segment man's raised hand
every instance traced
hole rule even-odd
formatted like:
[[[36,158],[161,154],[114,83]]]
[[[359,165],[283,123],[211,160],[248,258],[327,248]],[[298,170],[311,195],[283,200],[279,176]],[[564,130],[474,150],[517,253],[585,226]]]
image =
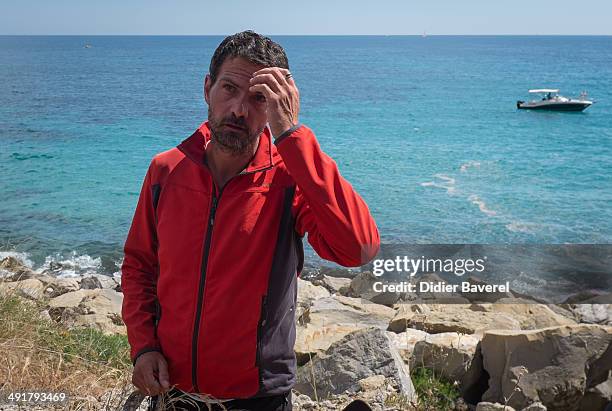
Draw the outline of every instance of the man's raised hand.
[[[277,67],[270,67],[256,71],[250,81],[251,86],[248,91],[261,93],[266,98],[268,122],[273,136],[276,137],[298,123],[298,118],[300,105],[299,98],[299,92],[289,70]]]

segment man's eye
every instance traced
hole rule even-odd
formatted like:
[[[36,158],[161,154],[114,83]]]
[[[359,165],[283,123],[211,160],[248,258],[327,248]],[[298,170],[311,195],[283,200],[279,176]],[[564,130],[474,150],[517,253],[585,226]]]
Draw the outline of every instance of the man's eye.
[[[262,94],[256,94],[255,97],[255,99],[257,102],[264,103],[266,102],[266,97]]]
[[[235,87],[229,84],[225,84],[224,87],[224,89],[230,92],[234,91],[235,89]]]

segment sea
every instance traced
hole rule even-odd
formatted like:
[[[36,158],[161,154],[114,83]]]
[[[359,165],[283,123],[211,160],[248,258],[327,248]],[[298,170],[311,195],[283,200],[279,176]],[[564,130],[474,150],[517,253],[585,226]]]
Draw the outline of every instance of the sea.
[[[386,244],[612,244],[612,36],[421,36],[271,36],[285,48],[301,97],[300,120],[314,131],[324,151],[336,161],[342,173],[367,202]],[[202,86],[212,55],[223,36],[0,36],[0,258],[15,254],[39,271],[61,262],[61,275],[119,274],[123,246],[147,167],[153,155],[179,144],[207,118]],[[596,103],[582,113],[536,112],[517,110],[515,101],[529,99],[528,88],[559,88],[564,96],[576,96],[585,90]],[[311,249],[307,251],[308,265],[325,264]]]

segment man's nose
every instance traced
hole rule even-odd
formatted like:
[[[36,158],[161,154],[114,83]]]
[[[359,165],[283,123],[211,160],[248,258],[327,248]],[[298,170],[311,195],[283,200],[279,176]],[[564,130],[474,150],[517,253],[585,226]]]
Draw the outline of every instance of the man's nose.
[[[238,118],[242,117],[247,118],[248,116],[248,105],[242,100],[237,100],[233,106],[233,114]]]

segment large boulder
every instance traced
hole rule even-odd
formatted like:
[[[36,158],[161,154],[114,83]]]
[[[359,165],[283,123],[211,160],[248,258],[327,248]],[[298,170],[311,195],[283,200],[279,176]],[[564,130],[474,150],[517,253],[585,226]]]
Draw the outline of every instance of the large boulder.
[[[607,325],[612,325],[612,304],[570,304],[570,309],[573,313],[578,321],[582,323],[589,323]]]
[[[410,305],[399,305],[396,314],[390,323],[388,329],[395,332],[401,332],[408,328],[420,329],[432,334],[448,332],[455,332],[463,334],[474,334],[493,329],[521,329],[520,322],[512,315],[501,312],[494,312],[485,311],[477,304],[414,304]]]
[[[411,400],[416,400],[416,395],[410,377],[408,366],[403,362],[384,331],[377,328],[371,328],[351,333],[332,345],[326,352],[317,356],[310,363],[298,368],[296,390],[313,398],[323,399],[346,392],[358,392],[361,388],[359,381],[378,375],[393,379],[397,384],[401,393]]]
[[[363,271],[352,279],[346,293],[348,296],[365,299],[377,304],[385,305],[391,307],[401,298],[401,293],[389,292],[378,292],[374,290],[374,283],[383,281],[382,277],[378,277],[368,271]]]
[[[0,278],[2,278],[6,281],[15,281],[24,280],[30,278],[34,276],[34,272],[20,260],[12,256],[8,256],[0,260]]]
[[[54,320],[63,322],[70,326],[86,326],[95,328],[107,334],[125,334],[126,330],[121,319],[121,311],[123,295],[112,289],[105,289],[85,290],[81,289],[73,292],[66,293],[54,298],[49,301],[49,313]]]
[[[492,314],[501,313],[507,314],[519,321],[521,329],[536,329],[556,326],[577,324],[575,321],[554,311],[548,305],[534,303],[532,301],[521,298],[501,298],[494,304],[480,304],[476,306],[484,311]]]
[[[463,381],[470,370],[479,340],[478,338],[472,335],[464,335],[452,332],[450,333],[444,333],[427,335],[424,339],[416,343],[410,361],[410,368],[415,369],[419,367],[429,368],[437,375],[447,380],[459,382],[461,386],[471,385],[472,381]]]
[[[351,332],[371,327],[386,329],[389,321],[395,313],[393,309],[388,307],[371,303],[361,299],[336,295],[314,300],[311,305],[302,315],[297,327],[295,350],[299,365],[304,364],[314,355],[329,348],[334,342],[338,341]]]
[[[96,294],[96,290],[77,290],[62,294],[49,300],[49,307],[54,308],[75,308],[79,306],[84,299],[91,296]]]
[[[429,334],[421,330],[409,328],[400,333],[396,333],[387,331],[387,335],[396,349],[397,349],[404,361],[409,362],[415,346],[418,342],[426,339],[429,335]]]
[[[45,296],[50,298],[54,298],[58,296],[66,293],[75,291],[79,290],[80,286],[78,280],[75,278],[59,278],[54,276],[46,275],[40,275],[36,277],[45,284]]]
[[[43,283],[39,280],[35,278],[26,278],[28,279],[10,282],[0,282],[0,295],[9,295],[13,294],[33,300],[39,300],[44,294],[45,288]]]
[[[498,330],[485,332],[481,344],[484,370],[489,374],[488,389],[484,394],[481,401],[504,402],[504,398],[508,399],[508,404],[517,409],[521,409],[535,402],[540,402],[550,411],[579,411],[585,393],[599,384],[602,377],[609,375],[612,364],[612,327],[586,324],[579,324],[532,330]]]
[[[334,277],[327,275],[323,274],[318,277],[314,278],[311,280],[314,285],[321,286],[327,289],[330,293],[335,294],[339,294],[344,295],[348,294],[352,280],[350,278],[340,277]]]
[[[309,308],[313,301],[322,298],[329,297],[330,295],[329,291],[323,287],[315,285],[308,281],[298,278],[298,292],[296,306],[296,320],[299,324],[302,314]]]
[[[552,310],[547,305],[529,303],[523,299],[508,299],[500,298],[497,303],[463,304],[407,304],[397,305],[397,311],[389,326],[389,331],[401,332],[407,328],[416,328],[431,333],[455,332],[463,334],[479,334],[487,330],[502,329],[534,329],[555,326],[576,324],[575,321]]]
[[[607,380],[591,388],[587,389],[580,406],[580,411],[600,410],[604,410],[606,406],[612,404],[612,375]]]

